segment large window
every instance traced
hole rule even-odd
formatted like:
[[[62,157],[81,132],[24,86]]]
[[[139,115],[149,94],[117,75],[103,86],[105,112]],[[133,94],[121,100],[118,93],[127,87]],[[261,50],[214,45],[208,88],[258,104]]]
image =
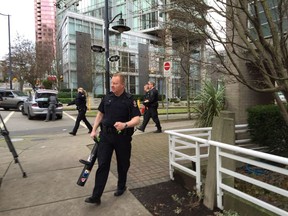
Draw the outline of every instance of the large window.
[[[141,29],[147,29],[155,27],[158,25],[158,12],[150,12],[152,13],[143,14],[141,17]]]
[[[288,27],[287,15],[281,18],[279,16],[279,12],[278,8],[279,0],[266,0],[269,6],[270,10],[271,11],[269,11],[274,23],[276,23],[276,28],[278,28],[279,30],[280,21],[282,21],[282,26],[285,32],[287,31]],[[263,33],[264,36],[267,37],[271,36],[271,30],[267,20],[267,15],[266,15],[263,7],[261,2],[260,0],[257,4],[257,7],[259,19],[261,25],[261,29]],[[254,25],[250,22],[249,21],[248,25],[251,32],[256,38],[257,36],[257,34]],[[250,3],[249,5],[250,13],[253,15],[257,14],[254,6],[254,3]],[[282,7],[285,7],[284,4],[285,3],[282,3]]]
[[[138,72],[138,58],[136,54],[124,52],[120,52],[119,70],[122,72],[127,72],[134,73]]]
[[[134,76],[129,76],[129,84],[128,88],[130,93],[132,94],[136,94],[136,77]]]

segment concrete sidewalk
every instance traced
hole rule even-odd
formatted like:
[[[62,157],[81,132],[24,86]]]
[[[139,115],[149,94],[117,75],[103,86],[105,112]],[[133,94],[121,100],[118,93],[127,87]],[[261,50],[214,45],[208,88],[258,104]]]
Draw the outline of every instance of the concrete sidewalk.
[[[71,136],[67,133],[31,137],[25,136],[23,140],[12,141],[17,151],[19,158],[24,170],[27,174],[27,178],[23,178],[18,164],[15,164],[13,158],[6,145],[4,138],[0,143],[0,177],[3,177],[0,189],[0,216],[7,216],[13,215],[29,216],[49,215],[58,216],[69,215],[76,216],[83,215],[87,216],[92,215],[108,216],[125,215],[129,216],[140,215],[151,215],[139,201],[128,190],[120,197],[114,197],[114,193],[117,183],[117,175],[115,158],[112,162],[110,175],[102,198],[102,202],[100,206],[91,205],[84,202],[85,198],[91,195],[94,184],[95,171],[97,165],[93,168],[92,172],[84,188],[75,184],[83,167],[79,162],[80,158],[86,159],[90,151],[87,145],[93,144],[92,140],[87,134],[87,129],[80,129],[76,136]],[[128,189],[146,186],[169,180],[168,163],[168,135],[164,133],[158,134],[149,133],[155,129],[154,124],[150,121],[145,133],[136,131],[133,137],[133,142],[131,164],[127,183]],[[162,121],[163,130],[177,128],[189,127],[192,126],[192,121]]]

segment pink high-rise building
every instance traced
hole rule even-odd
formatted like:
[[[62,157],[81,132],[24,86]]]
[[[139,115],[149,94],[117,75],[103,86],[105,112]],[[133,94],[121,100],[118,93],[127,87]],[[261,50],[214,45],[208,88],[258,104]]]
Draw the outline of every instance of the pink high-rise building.
[[[56,13],[55,0],[34,0],[35,20],[36,45],[37,64],[42,73],[51,74],[52,72],[53,61],[56,56]]]

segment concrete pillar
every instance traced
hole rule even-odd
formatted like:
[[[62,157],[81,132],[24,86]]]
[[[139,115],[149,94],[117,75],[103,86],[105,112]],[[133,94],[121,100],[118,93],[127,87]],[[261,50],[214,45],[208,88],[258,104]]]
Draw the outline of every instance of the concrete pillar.
[[[214,117],[213,122],[212,129],[211,140],[217,141],[229,144],[235,144],[235,114],[231,112],[227,111],[222,111],[219,117]],[[207,173],[205,181],[204,196],[204,205],[210,209],[214,209],[215,204],[216,200],[216,147],[210,145],[209,149],[209,153],[207,169]],[[235,164],[228,160],[223,160],[222,163],[224,167],[230,169],[235,170]],[[234,185],[234,179],[229,179],[225,180],[230,186]]]

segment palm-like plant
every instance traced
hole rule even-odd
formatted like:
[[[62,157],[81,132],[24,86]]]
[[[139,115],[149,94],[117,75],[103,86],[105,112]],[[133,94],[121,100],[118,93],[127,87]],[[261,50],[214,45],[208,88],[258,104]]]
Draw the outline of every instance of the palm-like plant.
[[[195,97],[196,105],[194,108],[198,118],[196,122],[197,127],[208,127],[212,126],[212,123],[214,116],[219,116],[220,112],[220,111],[224,109],[224,87],[215,88],[211,82],[205,82],[204,85],[202,92]]]

